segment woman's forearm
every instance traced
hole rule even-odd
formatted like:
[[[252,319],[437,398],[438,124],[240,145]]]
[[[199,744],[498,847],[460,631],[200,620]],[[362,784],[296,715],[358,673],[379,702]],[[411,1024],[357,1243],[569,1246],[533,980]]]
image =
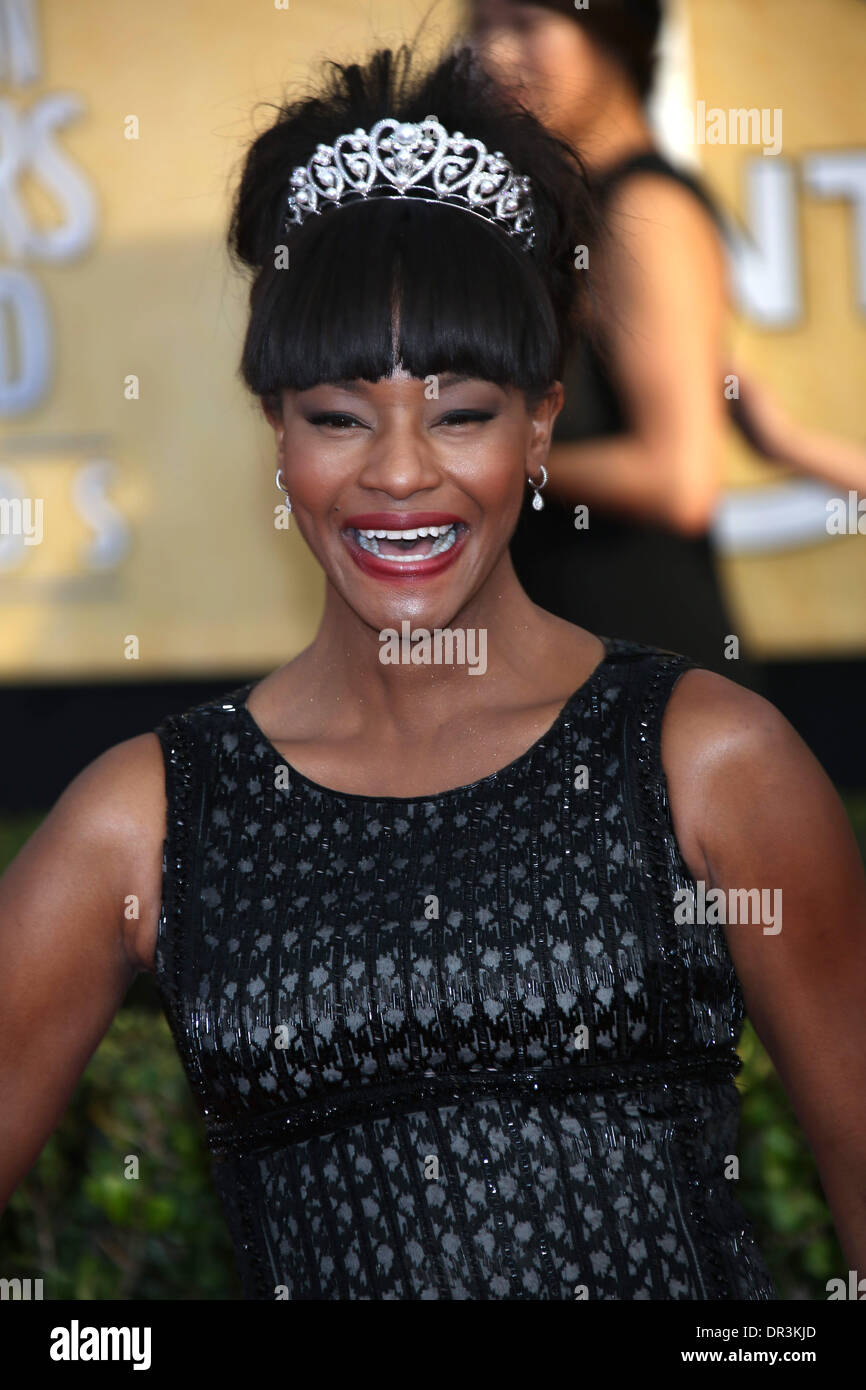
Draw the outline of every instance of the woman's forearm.
[[[846,439],[821,431],[793,430],[787,442],[783,461],[799,472],[823,479],[842,488],[858,490],[866,496],[866,447],[856,441]]]
[[[772,463],[788,467],[807,476],[824,480],[845,489],[853,488],[866,494],[866,445],[861,441],[848,439],[829,432],[810,428],[791,416],[787,408],[765,384],[748,370],[738,365],[735,374],[739,384],[739,397],[731,403],[732,417],[752,448]]]
[[[566,506],[584,505],[608,513],[618,513],[635,520],[664,525],[687,534],[703,533],[710,521],[715,489],[690,466],[679,467],[670,457],[666,460],[634,435],[622,434],[613,437],[555,444],[551,449],[548,465],[549,478],[547,492]]]

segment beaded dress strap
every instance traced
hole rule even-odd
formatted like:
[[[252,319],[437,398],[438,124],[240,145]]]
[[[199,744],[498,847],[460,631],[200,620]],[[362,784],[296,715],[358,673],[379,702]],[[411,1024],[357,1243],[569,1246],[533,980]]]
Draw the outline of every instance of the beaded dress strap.
[[[190,893],[189,875],[194,870],[190,853],[202,807],[202,789],[196,771],[194,730],[187,715],[168,715],[154,730],[160,742],[164,758],[167,813],[162,866],[162,896],[155,963],[157,981],[169,1005],[168,1020],[174,1032],[180,1027],[179,1002],[183,994],[185,969],[184,946],[186,935],[186,916]]]
[[[635,683],[624,725],[625,769],[638,829],[637,849],[648,872],[644,879],[659,942],[664,951],[674,1007],[671,1011],[666,1039],[666,1053],[673,1058],[689,1045],[691,1007],[688,964],[674,919],[674,892],[681,887],[694,887],[694,880],[681,852],[673,822],[661,752],[662,724],[669,699],[680,677],[691,669],[700,669],[699,664],[683,654],[651,649],[633,669],[632,676]]]
[[[217,766],[215,739],[229,729],[226,718],[251,690],[254,680],[182,713],[167,715],[154,730],[163,751],[167,808],[166,835],[163,846],[162,898],[156,956],[156,975],[170,1005],[169,1022],[181,1026],[176,1004],[186,985],[187,911],[197,892],[200,867],[196,853],[206,807],[208,786]]]

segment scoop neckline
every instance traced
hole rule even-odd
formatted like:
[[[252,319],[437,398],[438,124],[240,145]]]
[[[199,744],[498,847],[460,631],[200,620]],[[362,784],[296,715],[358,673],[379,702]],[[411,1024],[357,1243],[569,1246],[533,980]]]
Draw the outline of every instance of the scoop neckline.
[[[474,781],[435,793],[409,796],[379,795],[343,791],[327,786],[312,779],[291,764],[275,745],[265,734],[248,708],[247,698],[259,681],[254,681],[240,688],[234,706],[246,722],[248,731],[286,767],[290,778],[319,793],[342,800],[378,804],[407,805],[422,803],[434,803],[476,791],[487,786],[495,785],[526,762],[556,733],[576,702],[587,694],[601,676],[606,673],[613,651],[611,640],[598,634],[604,646],[604,653],[589,675],[567,699],[550,725],[526,750],[504,766]]]

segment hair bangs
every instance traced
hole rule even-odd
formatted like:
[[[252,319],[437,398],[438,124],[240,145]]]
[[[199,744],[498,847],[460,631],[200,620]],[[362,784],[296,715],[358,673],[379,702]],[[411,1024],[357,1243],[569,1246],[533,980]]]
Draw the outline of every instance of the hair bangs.
[[[311,219],[291,243],[288,267],[265,274],[256,288],[260,296],[245,345],[243,373],[258,395],[276,402],[283,389],[304,390],[323,382],[360,379],[376,381],[401,368],[420,380],[452,370],[520,388],[530,397],[543,393],[562,371],[560,335],[544,284],[532,260],[507,233],[462,208],[439,206],[411,197],[380,197],[326,211]]]

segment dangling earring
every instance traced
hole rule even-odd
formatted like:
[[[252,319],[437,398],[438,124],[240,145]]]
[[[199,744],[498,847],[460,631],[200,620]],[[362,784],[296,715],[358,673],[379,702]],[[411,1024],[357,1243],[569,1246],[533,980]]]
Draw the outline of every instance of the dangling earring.
[[[281,481],[281,468],[278,469],[275,476],[275,483],[278,490],[285,495],[285,503],[287,511],[289,514],[289,521],[286,529],[290,530],[290,518],[292,510],[292,505],[289,495]]]
[[[538,485],[531,477],[527,479],[529,485],[533,487],[534,491],[532,502],[533,509],[540,511],[544,506],[544,502],[540,494],[547,481],[548,475],[544,464],[540,464],[542,479]]]

